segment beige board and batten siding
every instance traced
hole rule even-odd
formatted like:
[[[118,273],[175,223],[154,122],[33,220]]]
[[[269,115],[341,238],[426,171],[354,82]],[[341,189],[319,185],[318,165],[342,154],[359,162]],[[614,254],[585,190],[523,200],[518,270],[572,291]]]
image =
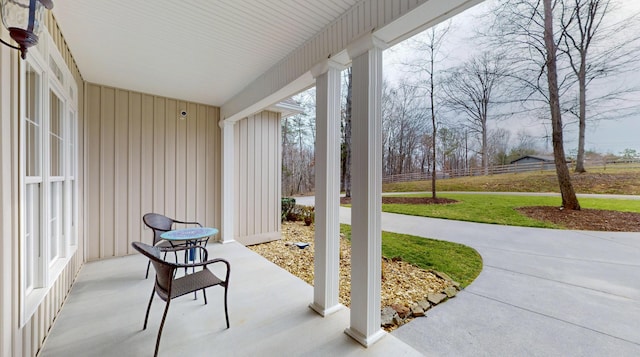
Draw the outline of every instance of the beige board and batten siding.
[[[281,227],[280,216],[281,175],[280,140],[280,113],[264,111],[237,122],[234,127],[235,135],[235,174],[237,185],[235,192],[235,239],[246,246],[279,239]]]
[[[19,135],[20,111],[19,113],[20,94],[19,71],[22,64],[18,52],[0,45],[0,138],[0,168],[4,174],[0,180],[0,206],[11,210],[0,209],[0,317],[0,356],[35,356],[39,351],[83,264],[83,243],[84,229],[82,208],[78,213],[78,231],[77,248],[64,268],[52,283],[33,314],[24,321],[20,321],[20,266],[19,225],[21,205],[19,195],[21,182],[18,164],[21,155]],[[72,74],[78,90],[77,127],[78,133],[84,131],[83,102],[83,88],[84,82],[76,63],[52,14],[48,12],[45,18],[45,27]],[[83,203],[83,159],[84,141],[80,133],[77,142],[78,160],[78,201]],[[1,38],[9,38],[8,33],[2,28]]]
[[[220,220],[220,184],[221,176],[219,108],[205,105],[87,83],[85,97],[87,128],[85,135],[89,144],[86,151],[87,197],[87,247],[86,252],[88,261],[134,253],[130,244],[134,241],[152,242],[152,232],[141,222],[144,213],[155,212],[180,220],[197,221],[205,226],[218,227]],[[182,110],[187,110],[186,118],[179,115]]]

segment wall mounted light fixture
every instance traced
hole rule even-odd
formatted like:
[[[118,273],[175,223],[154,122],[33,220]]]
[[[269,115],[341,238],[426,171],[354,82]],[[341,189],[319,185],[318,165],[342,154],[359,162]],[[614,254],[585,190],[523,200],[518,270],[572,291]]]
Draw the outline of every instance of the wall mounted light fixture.
[[[12,48],[20,50],[22,59],[26,59],[27,50],[38,43],[38,35],[40,34],[45,12],[45,9],[50,10],[53,8],[53,0],[0,0],[1,14],[3,25],[9,31],[11,38],[20,46],[15,46],[1,39],[0,42]]]

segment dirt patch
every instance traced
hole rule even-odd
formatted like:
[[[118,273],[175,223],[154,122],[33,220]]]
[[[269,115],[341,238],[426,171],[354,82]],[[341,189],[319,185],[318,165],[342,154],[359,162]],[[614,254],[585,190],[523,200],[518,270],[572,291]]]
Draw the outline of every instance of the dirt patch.
[[[580,230],[623,232],[640,232],[640,213],[624,212],[604,210],[588,209],[581,209],[580,211],[566,210],[562,210],[557,207],[543,206],[517,208],[518,211],[527,216],[534,219],[553,223],[569,229]]]
[[[456,203],[459,201],[455,200],[446,198],[444,198],[418,197],[390,197],[382,196],[382,204],[449,204]],[[340,202],[342,204],[351,204],[351,198],[345,197],[341,197]]]

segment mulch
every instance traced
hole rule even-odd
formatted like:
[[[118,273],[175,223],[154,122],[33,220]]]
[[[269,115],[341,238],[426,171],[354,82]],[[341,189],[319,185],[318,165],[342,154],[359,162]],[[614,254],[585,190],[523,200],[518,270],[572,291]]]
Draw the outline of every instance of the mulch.
[[[640,213],[612,211],[607,210],[587,209],[582,209],[578,211],[572,210],[565,210],[558,207],[544,206],[535,206],[518,208],[518,211],[531,218],[552,223],[569,229],[578,230],[605,231],[614,232],[640,232]]]
[[[418,197],[388,197],[382,196],[382,204],[449,204],[456,203],[459,201],[455,200],[446,198],[444,198]],[[351,204],[351,197],[341,197],[340,202],[342,204]]]

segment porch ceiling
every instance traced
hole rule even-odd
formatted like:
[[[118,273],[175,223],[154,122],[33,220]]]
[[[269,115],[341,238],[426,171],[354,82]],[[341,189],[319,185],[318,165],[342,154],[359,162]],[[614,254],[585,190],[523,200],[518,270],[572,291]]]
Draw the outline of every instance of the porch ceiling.
[[[111,86],[219,106],[223,104],[295,49],[304,43],[351,8],[359,0],[266,0],[232,1],[189,0],[177,1],[164,0],[146,1],[114,0],[65,0],[55,2],[53,12],[85,80]]]

